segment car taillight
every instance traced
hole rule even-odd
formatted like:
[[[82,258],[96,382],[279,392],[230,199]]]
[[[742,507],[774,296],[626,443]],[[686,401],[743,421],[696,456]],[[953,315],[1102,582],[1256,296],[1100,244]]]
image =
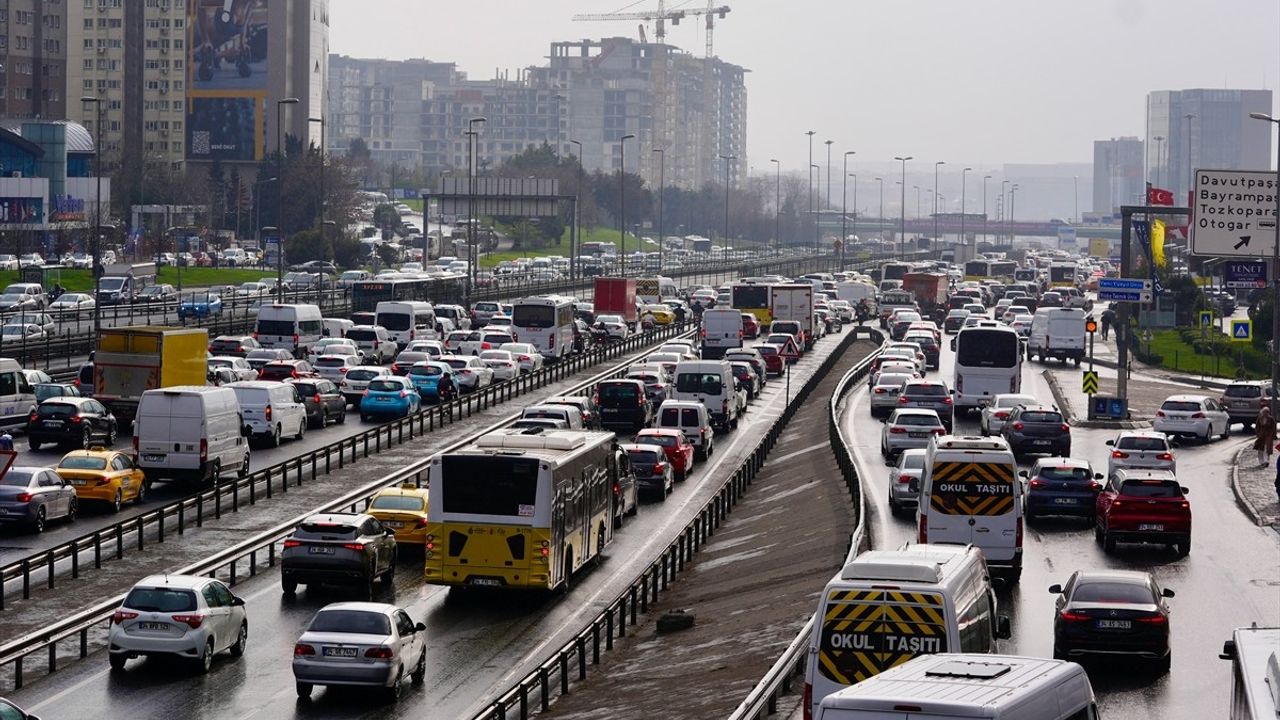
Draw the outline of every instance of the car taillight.
[[[1166,417],[1165,413],[1161,410],[1158,410],[1155,417],[1162,418]]]
[[[1030,480],[1028,484],[1030,488],[1038,488],[1046,486],[1047,484],[1046,482],[1038,478]]]
[[[13,498],[18,502],[29,502],[34,496],[30,493],[19,493]]]
[[[919,517],[918,536],[918,543],[925,544],[928,542],[928,523],[927,514],[921,513]]]
[[[200,438],[199,449],[200,460],[202,463],[206,461],[208,456],[208,440],[205,438]]]
[[[878,387],[874,388],[874,393],[879,394],[883,394],[887,392],[887,388],[876,386]]]
[[[1123,452],[1119,450],[1113,450],[1110,457],[1117,459],[1126,459],[1129,457],[1128,453]]]
[[[345,549],[358,552],[363,552],[366,546],[362,543],[345,543],[341,546]]]
[[[292,337],[292,342],[296,349],[300,339],[298,334],[294,334]]]
[[[121,610],[116,610],[111,617],[111,622],[120,626],[126,620],[131,620],[138,617],[139,613]]]
[[[369,395],[369,390],[366,388],[362,393],[362,397],[368,397]]]
[[[964,379],[963,375],[956,375],[956,392],[963,392],[964,383]]]
[[[35,422],[38,420],[38,416],[36,412],[32,411],[29,415],[29,422]]]
[[[369,648],[364,655],[366,658],[377,659],[390,659],[393,655],[392,650],[388,647],[376,647],[374,648]]]
[[[1023,544],[1024,532],[1024,518],[1020,515],[1016,521],[1016,533],[1015,548],[1021,548]]]
[[[1089,615],[1073,611],[1064,611],[1060,614],[1060,618],[1065,622],[1086,622],[1091,619]]]
[[[252,333],[252,337],[256,340],[259,338],[259,334],[256,330]]]
[[[1172,453],[1164,452],[1166,453],[1161,453],[1156,456],[1156,460],[1169,461],[1173,461],[1174,457]]]
[[[953,399],[949,396],[947,396],[942,399],[942,403],[946,405],[949,405],[953,404]]]
[[[297,643],[299,644],[295,644],[294,653],[294,657],[303,656],[312,656],[316,654],[315,648],[309,644]]]
[[[526,355],[519,355],[519,360],[523,362],[529,361],[531,360],[530,356]]]
[[[1166,625],[1168,621],[1166,616],[1159,614],[1152,616],[1139,617],[1135,618],[1140,623],[1156,625]]]
[[[1061,423],[1060,428],[1061,432],[1065,433],[1069,433],[1071,429],[1069,425],[1065,423]]]
[[[68,418],[72,424],[80,424],[83,419],[77,415],[73,415]]]
[[[132,444],[135,455],[139,452],[139,440],[137,436],[132,437]]]
[[[492,349],[492,344],[486,341],[482,341],[481,346],[480,346],[482,350],[485,350]]]
[[[1025,425],[1021,422],[1016,422],[1011,425],[1013,430],[1018,431],[1024,430]]]
[[[897,427],[890,427],[890,434],[902,434],[907,432],[905,428]]]
[[[936,435],[945,435],[946,433],[945,428],[935,428],[931,431]]]
[[[613,486],[613,491],[614,495],[619,495],[621,490],[620,485],[620,483],[615,482]]]
[[[198,629],[205,619],[203,615],[197,614],[185,614],[181,615],[171,615],[172,619],[176,622],[187,624],[191,629]]]
[[[903,395],[898,397],[898,403],[901,404],[905,404],[911,401],[909,399],[907,396]]]
[[[283,544],[283,547],[286,549],[298,547],[302,545],[302,542],[297,540],[291,539],[286,539]]]
[[[1202,412],[1198,412],[1190,416],[1194,419],[1202,419],[1206,417],[1206,415]]]

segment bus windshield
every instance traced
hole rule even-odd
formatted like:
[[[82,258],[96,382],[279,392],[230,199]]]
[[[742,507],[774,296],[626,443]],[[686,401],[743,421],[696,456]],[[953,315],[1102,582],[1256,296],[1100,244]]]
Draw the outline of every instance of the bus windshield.
[[[452,514],[467,514],[533,518],[537,500],[538,460],[529,458],[447,455],[442,460],[442,476],[440,480],[443,513]]]
[[[769,285],[739,285],[733,287],[732,298],[732,306],[737,309],[760,309],[769,307]]]
[[[958,335],[956,365],[968,367],[1011,368],[1018,364],[1020,350],[1019,341],[1015,333],[992,329],[971,328],[965,330]]]

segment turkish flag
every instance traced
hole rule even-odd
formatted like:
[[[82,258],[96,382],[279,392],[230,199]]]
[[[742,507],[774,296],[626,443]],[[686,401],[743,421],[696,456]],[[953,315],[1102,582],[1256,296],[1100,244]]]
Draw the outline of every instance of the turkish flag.
[[[1151,205],[1166,206],[1174,206],[1174,197],[1171,191],[1159,188],[1153,186],[1148,189],[1148,202]]]

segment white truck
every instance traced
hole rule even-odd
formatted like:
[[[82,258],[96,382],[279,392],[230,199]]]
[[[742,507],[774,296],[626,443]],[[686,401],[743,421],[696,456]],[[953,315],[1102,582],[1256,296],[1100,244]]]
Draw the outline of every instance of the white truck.
[[[814,315],[813,286],[806,284],[780,284],[770,286],[770,309],[773,322],[790,321],[799,323],[802,329],[802,341],[807,349],[811,349],[815,340],[814,329]]]

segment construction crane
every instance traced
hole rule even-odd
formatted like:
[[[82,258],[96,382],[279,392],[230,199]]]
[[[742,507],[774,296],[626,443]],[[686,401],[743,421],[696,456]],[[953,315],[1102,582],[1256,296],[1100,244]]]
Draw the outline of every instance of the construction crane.
[[[714,6],[714,0],[708,0],[706,8],[686,9],[666,9],[666,0],[658,0],[658,6],[656,11],[621,13],[579,14],[572,17],[572,21],[590,21],[639,20],[648,22],[652,21],[655,25],[655,37],[658,44],[664,44],[666,36],[666,24],[669,20],[674,27],[687,17],[705,16],[706,40],[706,57],[713,57],[713,38],[714,22],[716,18],[723,20],[730,11],[730,6]]]

